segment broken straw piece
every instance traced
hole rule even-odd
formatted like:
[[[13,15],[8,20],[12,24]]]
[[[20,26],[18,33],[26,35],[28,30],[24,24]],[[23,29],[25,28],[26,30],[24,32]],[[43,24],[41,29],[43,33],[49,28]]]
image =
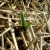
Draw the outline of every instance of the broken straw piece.
[[[48,24],[49,32],[50,30],[50,18],[49,18],[47,24]]]

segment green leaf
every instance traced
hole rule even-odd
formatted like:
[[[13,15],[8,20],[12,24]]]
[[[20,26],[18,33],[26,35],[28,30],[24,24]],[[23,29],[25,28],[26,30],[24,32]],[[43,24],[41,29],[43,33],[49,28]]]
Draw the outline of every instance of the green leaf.
[[[29,22],[26,24],[26,28],[29,28],[31,24],[31,22]]]
[[[25,27],[25,23],[24,16],[22,12],[20,12],[21,24],[23,29]]]
[[[32,22],[26,22],[28,23],[25,22],[23,13],[21,11],[20,13],[21,23],[22,31],[24,31],[28,28],[30,27],[31,23]]]

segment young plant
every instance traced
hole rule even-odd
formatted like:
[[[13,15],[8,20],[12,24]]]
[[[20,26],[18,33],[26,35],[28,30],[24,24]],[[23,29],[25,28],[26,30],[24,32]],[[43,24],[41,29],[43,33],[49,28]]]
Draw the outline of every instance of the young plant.
[[[22,12],[20,12],[21,24],[22,31],[26,31],[25,30],[30,27],[31,23],[30,22],[26,23],[24,19],[24,16]]]

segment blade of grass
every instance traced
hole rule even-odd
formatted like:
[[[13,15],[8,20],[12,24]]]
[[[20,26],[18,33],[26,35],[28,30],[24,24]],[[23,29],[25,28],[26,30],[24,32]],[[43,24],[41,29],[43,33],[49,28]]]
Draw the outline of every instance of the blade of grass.
[[[28,22],[25,27],[28,28],[30,27],[31,23],[32,22]]]
[[[25,26],[24,16],[22,12],[20,12],[21,24],[23,29]]]

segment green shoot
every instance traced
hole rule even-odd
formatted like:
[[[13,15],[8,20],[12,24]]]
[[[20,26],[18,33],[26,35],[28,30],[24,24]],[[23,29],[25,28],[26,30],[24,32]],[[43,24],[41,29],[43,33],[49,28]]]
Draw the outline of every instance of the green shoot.
[[[21,24],[22,30],[24,31],[28,28],[30,27],[31,23],[30,22],[26,23],[24,19],[24,16],[22,12],[20,12]]]
[[[26,23],[26,27],[25,25],[26,28],[30,28],[31,22]]]
[[[25,23],[24,16],[22,12],[20,12],[21,24],[23,29],[25,27]]]

